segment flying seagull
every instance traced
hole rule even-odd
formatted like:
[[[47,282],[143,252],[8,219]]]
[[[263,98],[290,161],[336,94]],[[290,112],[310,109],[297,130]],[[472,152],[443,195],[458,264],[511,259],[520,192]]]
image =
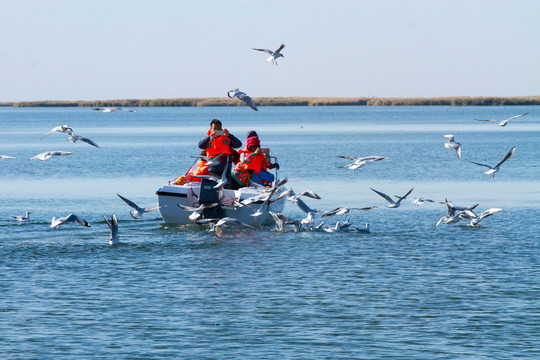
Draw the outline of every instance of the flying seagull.
[[[469,160],[468,161],[475,164],[481,166],[486,167],[489,169],[484,173],[490,175],[490,179],[491,178],[495,175],[495,173],[499,171],[499,167],[512,156],[515,151],[515,147],[513,147],[505,156],[501,161],[494,166],[492,168],[491,166],[479,163]]]
[[[86,227],[91,227],[91,225],[85,220],[73,214],[70,214],[65,217],[61,218],[59,218],[53,217],[51,223],[50,227],[54,229],[57,229],[62,225],[69,222],[73,222]]]
[[[111,107],[99,108],[100,107],[96,108],[92,108],[92,110],[100,111],[105,112],[112,112],[121,111],[136,112],[136,110],[127,109]]]
[[[104,216],[104,218],[111,232],[111,239],[109,240],[109,244],[111,245],[115,245],[119,243],[118,230],[118,221],[115,214],[113,214],[110,223],[106,216]]]
[[[461,144],[454,141],[454,135],[447,134],[449,135],[444,135],[444,136],[447,140],[447,141],[444,145],[445,148],[448,149],[454,149],[456,152],[458,159],[461,159]]]
[[[33,157],[28,159],[28,160],[32,160],[37,159],[41,161],[46,161],[52,157],[53,156],[69,155],[73,154],[73,152],[53,151],[49,151],[37,155]]]
[[[255,111],[259,111],[255,103],[252,98],[237,88],[233,90],[229,90],[226,95],[230,98],[238,98],[238,99],[243,101],[244,102]]]
[[[28,216],[32,213],[30,212],[28,210],[24,216],[18,215],[20,216],[12,216],[15,220],[23,222],[26,222],[30,220],[30,216]]]
[[[373,206],[369,207],[360,208],[352,207],[339,207],[332,210],[326,212],[321,215],[323,217],[328,217],[336,215],[340,215],[348,213],[351,210],[372,210],[377,208],[376,206]]]
[[[459,212],[459,217],[467,219],[471,220],[468,226],[472,226],[479,227],[479,222],[483,219],[492,215],[498,212],[502,211],[502,209],[500,208],[491,208],[489,209],[484,211],[478,215],[476,214],[471,210],[465,210],[460,213]]]
[[[280,57],[285,57],[281,54],[281,50],[285,47],[285,44],[281,44],[279,48],[277,50],[273,51],[266,49],[261,49],[253,48],[253,50],[265,52],[271,56],[264,61],[269,62],[271,61],[274,65],[278,65],[276,59]]]
[[[364,157],[344,156],[337,156],[335,157],[344,158],[349,160],[353,160],[353,163],[341,166],[336,166],[339,168],[345,168],[357,171],[358,169],[367,163],[384,160],[388,158],[387,156],[372,156]]]
[[[473,119],[477,121],[493,122],[497,122],[499,126],[503,127],[506,126],[509,121],[526,115],[530,113],[531,113],[532,110],[531,110],[527,112],[526,113],[514,116],[504,120],[486,119]]]
[[[407,197],[413,190],[415,188],[411,188],[405,195],[400,197],[396,196],[399,200],[395,201],[389,196],[388,195],[376,190],[372,188],[369,188],[373,191],[378,194],[385,199],[391,204],[387,205],[388,208],[398,208],[400,205],[401,201]]]
[[[44,136],[43,135],[42,139],[50,135],[55,132],[62,132],[72,136],[73,132],[72,128],[67,125],[62,125],[54,128],[50,131]]]
[[[167,205],[163,206],[154,208],[146,209],[144,207],[140,207],[133,202],[125,198],[118,194],[117,194],[124,202],[134,209],[134,210],[130,211],[130,215],[135,219],[141,219],[144,213],[151,212],[157,210],[166,206]]]
[[[83,137],[79,135],[71,134],[69,138],[68,139],[75,143],[80,140],[80,141],[85,142],[95,147],[100,147],[95,142],[87,138]]]

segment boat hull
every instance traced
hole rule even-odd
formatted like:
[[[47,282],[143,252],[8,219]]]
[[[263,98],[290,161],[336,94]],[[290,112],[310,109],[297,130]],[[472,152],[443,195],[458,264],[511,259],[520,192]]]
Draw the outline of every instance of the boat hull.
[[[279,199],[278,201],[265,204],[260,211],[263,213],[258,217],[250,216],[263,205],[263,200],[249,204],[250,207],[238,207],[232,206],[234,200],[238,199],[241,201],[254,196],[260,195],[263,192],[253,187],[246,187],[238,190],[222,189],[218,193],[223,213],[223,217],[232,217],[252,226],[262,226],[275,223],[268,212],[282,212],[285,205],[285,198]],[[201,186],[201,182],[192,182],[183,185],[169,184],[165,185],[156,191],[158,198],[159,211],[164,221],[171,224],[193,224],[194,222],[188,218],[193,212],[182,210],[177,204],[194,207],[199,206],[199,201]],[[277,195],[283,190],[279,190],[275,193]]]

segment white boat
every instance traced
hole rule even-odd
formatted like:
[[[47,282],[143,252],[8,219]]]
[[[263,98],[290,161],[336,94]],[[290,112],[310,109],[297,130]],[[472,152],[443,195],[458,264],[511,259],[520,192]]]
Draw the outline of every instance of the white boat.
[[[205,179],[201,181],[190,181],[189,171],[187,175],[188,182],[178,184],[177,179],[171,181],[157,190],[159,211],[165,223],[178,224],[194,224],[189,218],[192,212],[181,209],[178,204],[186,206],[195,207],[205,203],[219,202],[220,206],[215,208],[210,208],[207,213],[203,212],[203,218],[208,217],[215,218],[232,217],[252,226],[261,226],[275,223],[270,216],[269,211],[277,213],[283,211],[285,204],[285,196],[274,202],[261,200],[242,207],[232,205],[237,201],[242,201],[249,198],[271,192],[272,188],[255,187],[251,186],[241,188],[237,190],[219,188],[214,190],[216,182]],[[286,189],[277,189],[272,198],[276,197]],[[251,216],[259,209],[262,214],[258,216]]]

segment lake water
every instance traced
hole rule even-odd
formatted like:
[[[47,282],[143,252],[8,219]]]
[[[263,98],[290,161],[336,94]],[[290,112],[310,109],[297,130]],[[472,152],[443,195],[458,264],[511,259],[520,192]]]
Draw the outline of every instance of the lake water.
[[[457,359],[540,358],[540,107],[530,107],[262,107],[258,113],[246,107],[221,108],[141,108],[136,112],[101,113],[85,108],[0,108],[0,154],[17,157],[0,161],[0,356],[6,359],[166,359],[339,359]],[[200,226],[166,226],[156,211],[145,215],[143,220],[134,220],[116,192],[147,208],[156,205],[156,189],[187,171],[212,118],[217,118],[242,141],[250,128],[258,131],[263,146],[269,146],[280,164],[279,174],[297,192],[310,188],[323,199],[305,199],[309,205],[323,211],[342,206],[379,208],[325,219],[328,226],[348,219],[357,227],[369,222],[372,233],[276,232],[271,227],[256,229],[226,228],[220,240]],[[368,188],[372,187],[393,196],[415,187],[411,196],[442,200],[448,198],[460,206],[479,204],[477,211],[499,206],[503,211],[483,220],[481,228],[445,224],[433,229],[439,218],[446,214],[446,206],[438,203],[416,207],[406,199],[398,209],[385,208],[386,201]],[[68,123],[76,133],[95,140],[101,148],[67,142],[64,134],[56,133],[41,139],[51,128]],[[335,155],[390,157],[355,171],[336,167],[348,163]],[[68,224],[55,231],[49,227],[52,217],[76,213],[93,225],[89,228]],[[515,145],[516,151],[492,180],[468,160],[494,165]],[[108,246],[109,232],[103,217],[115,213],[119,219],[120,246]],[[533,109],[532,113],[502,128],[493,123],[475,122],[474,117],[503,119]],[[48,150],[74,151],[73,155],[54,158],[44,162],[26,160]],[[460,161],[454,151],[443,148],[445,134],[453,134],[464,150]],[[284,213],[300,220],[304,215],[294,204],[287,204]],[[30,223],[18,223],[10,217],[32,211]]]

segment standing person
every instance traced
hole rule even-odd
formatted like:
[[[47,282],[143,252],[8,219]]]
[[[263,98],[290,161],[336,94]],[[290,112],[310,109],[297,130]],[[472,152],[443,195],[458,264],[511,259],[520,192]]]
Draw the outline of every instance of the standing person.
[[[217,119],[213,119],[210,124],[210,129],[207,133],[207,136],[198,143],[199,148],[205,150],[206,156],[213,157],[217,156],[222,153],[223,153],[219,160],[219,164],[208,167],[209,174],[219,176],[221,176],[224,170],[230,171],[230,168],[233,160],[231,155],[233,154],[235,148],[238,148],[242,146],[242,142],[226,129],[222,129],[222,125],[221,121]]]

